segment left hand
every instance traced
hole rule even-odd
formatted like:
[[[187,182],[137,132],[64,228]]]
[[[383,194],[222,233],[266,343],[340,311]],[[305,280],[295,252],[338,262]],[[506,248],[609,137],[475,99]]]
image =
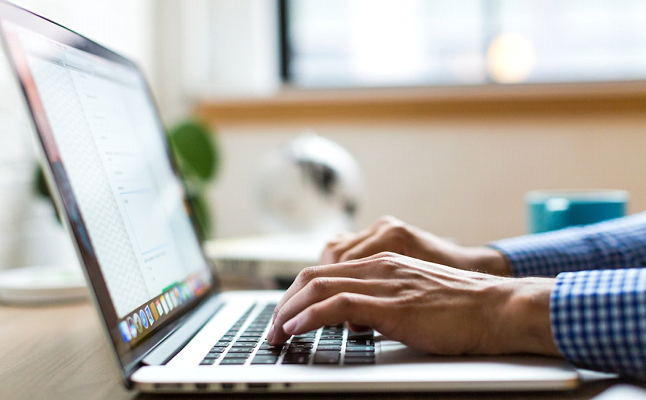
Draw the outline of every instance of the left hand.
[[[347,232],[341,234],[327,244],[322,253],[320,260],[321,264],[333,264],[366,257],[382,252],[392,252],[430,262],[449,266],[460,269],[484,272],[496,275],[505,276],[511,275],[511,268],[506,258],[501,252],[487,246],[471,247],[461,246],[391,216],[384,216],[379,218],[367,228],[355,234]]]
[[[267,339],[272,344],[284,343],[291,335],[304,333],[328,325],[347,322],[350,328],[371,327],[387,337],[424,351],[436,354],[491,354],[530,353],[560,355],[551,337],[549,314],[549,296],[555,281],[549,278],[508,278],[470,271],[460,270],[392,253],[382,253],[354,261],[308,268],[302,271],[276,307],[273,324]]]

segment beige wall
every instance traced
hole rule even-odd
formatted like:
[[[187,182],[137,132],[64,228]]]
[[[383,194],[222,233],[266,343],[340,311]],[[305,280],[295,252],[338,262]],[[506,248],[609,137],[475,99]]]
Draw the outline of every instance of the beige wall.
[[[342,145],[354,155],[362,167],[366,183],[366,194],[355,228],[363,227],[381,214],[391,214],[443,236],[451,237],[464,244],[479,244],[499,238],[522,234],[526,230],[523,197],[528,190],[550,188],[620,188],[630,191],[632,198],[629,209],[631,213],[646,209],[646,186],[642,177],[646,169],[646,116],[634,114],[608,116],[542,118],[427,121],[394,121],[369,124],[325,123],[260,126],[220,126],[219,136],[224,158],[223,171],[211,192],[216,211],[217,236],[224,237],[257,233],[257,205],[253,202],[260,157],[266,152],[298,134],[305,128],[310,128]]]

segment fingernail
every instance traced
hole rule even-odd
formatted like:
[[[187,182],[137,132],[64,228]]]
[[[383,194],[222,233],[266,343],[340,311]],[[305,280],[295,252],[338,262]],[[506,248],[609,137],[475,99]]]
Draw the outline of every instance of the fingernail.
[[[273,340],[274,332],[274,324],[272,324],[269,329],[267,336],[267,341],[270,342]]]
[[[283,329],[286,333],[291,335],[294,331],[295,332],[298,325],[298,321],[296,317],[290,320],[283,325]]]

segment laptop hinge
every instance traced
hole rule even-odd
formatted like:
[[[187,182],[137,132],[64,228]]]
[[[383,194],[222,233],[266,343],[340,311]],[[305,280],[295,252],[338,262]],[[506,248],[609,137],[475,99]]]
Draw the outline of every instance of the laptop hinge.
[[[197,333],[224,305],[224,303],[219,296],[214,296],[208,300],[200,307],[174,332],[166,338],[150,351],[140,362],[145,365],[163,365],[181,350]]]

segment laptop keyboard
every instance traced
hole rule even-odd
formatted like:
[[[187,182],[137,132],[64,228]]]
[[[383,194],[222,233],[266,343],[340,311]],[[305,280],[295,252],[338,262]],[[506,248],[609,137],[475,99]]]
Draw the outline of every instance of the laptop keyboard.
[[[375,356],[374,335],[372,331],[362,332],[351,332],[343,325],[326,326],[320,329],[303,334],[294,336],[283,345],[271,346],[264,338],[269,326],[276,304],[269,304],[242,330],[256,305],[251,306],[215,344],[201,362],[200,365],[264,365],[287,364],[314,365],[336,365],[341,364],[350,365],[375,364]]]

